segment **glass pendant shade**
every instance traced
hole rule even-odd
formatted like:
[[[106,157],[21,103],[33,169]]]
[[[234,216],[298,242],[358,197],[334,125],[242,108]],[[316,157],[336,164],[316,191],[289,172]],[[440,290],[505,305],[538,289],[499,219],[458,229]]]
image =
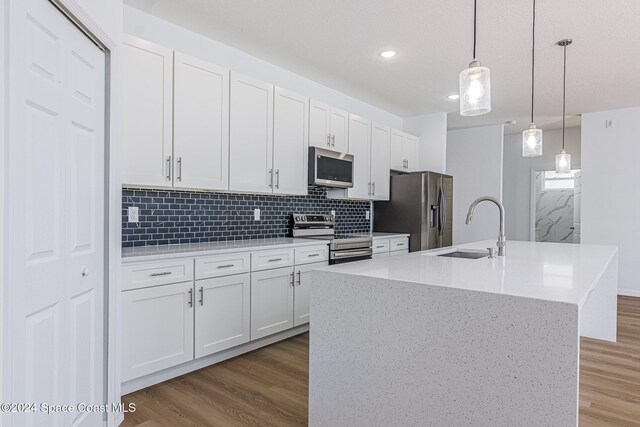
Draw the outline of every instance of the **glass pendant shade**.
[[[474,61],[469,64],[468,68],[459,73],[460,105],[460,114],[463,116],[475,116],[485,114],[491,112],[490,71],[488,67],[482,67],[479,61]]]
[[[537,129],[533,123],[532,123],[529,128],[522,133],[523,136],[522,141],[523,142],[522,149],[522,153],[523,157],[534,157],[542,155],[543,139],[543,133],[541,129]]]
[[[556,167],[556,172],[560,174],[566,174],[571,172],[571,155],[567,153],[563,148],[560,154],[556,155],[555,163]]]

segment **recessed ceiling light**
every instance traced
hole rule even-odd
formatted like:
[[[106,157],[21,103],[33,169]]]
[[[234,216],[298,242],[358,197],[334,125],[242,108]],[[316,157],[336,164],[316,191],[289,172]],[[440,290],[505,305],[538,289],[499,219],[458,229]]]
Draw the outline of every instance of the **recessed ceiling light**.
[[[450,100],[455,100],[459,99],[459,94],[452,94],[447,96],[447,98]]]
[[[396,52],[392,50],[385,50],[387,51],[383,51],[378,54],[384,58],[391,58],[395,56],[396,54]]]

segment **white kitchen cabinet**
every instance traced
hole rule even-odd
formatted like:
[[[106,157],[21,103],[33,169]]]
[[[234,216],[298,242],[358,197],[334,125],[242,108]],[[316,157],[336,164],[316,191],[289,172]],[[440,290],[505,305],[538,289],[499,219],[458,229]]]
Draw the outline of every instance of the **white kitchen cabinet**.
[[[174,115],[173,119],[174,133],[174,187],[216,190],[228,190],[229,138],[229,70],[175,51],[174,64]]]
[[[347,190],[347,198],[366,199],[370,198],[371,192],[370,169],[371,121],[355,114],[349,114],[349,153],[354,156],[353,167],[353,187]]]
[[[274,176],[273,171],[273,107],[274,85],[248,77],[232,71],[230,87],[230,111],[229,190],[233,191],[263,193],[272,193]]]
[[[196,293],[195,312],[195,357],[197,358],[205,356],[248,342],[250,338],[250,305],[251,285],[249,273],[199,280],[195,282]]]
[[[275,87],[273,160],[274,178],[273,193],[303,195],[307,195],[308,139],[309,135],[308,130],[309,98],[294,93],[281,88]]]
[[[418,160],[419,138],[401,131],[394,129],[391,130],[390,145],[390,169],[407,172],[419,170]]]
[[[327,265],[327,261],[318,263],[308,264],[296,267],[295,272],[294,303],[294,313],[293,326],[296,327],[308,323],[310,318],[310,292],[311,282],[310,271],[315,268]]]
[[[183,363],[194,358],[193,281],[164,285],[122,292],[123,333],[122,380],[126,381]]]
[[[389,153],[391,129],[387,126],[373,123],[371,127],[370,166],[371,200],[389,200],[390,194],[390,166]]]
[[[294,273],[293,266],[256,272],[251,273],[251,340],[255,340],[293,327],[294,308]]]
[[[122,173],[122,182],[126,184],[145,185],[160,187],[172,187],[172,165],[173,61],[173,51],[141,39],[125,35],[122,53],[123,72],[122,89],[123,96],[122,103],[123,112],[122,155],[121,161]]]
[[[317,147],[342,152],[348,152],[348,126],[349,114],[345,111],[328,105],[319,101],[311,100],[310,103],[309,126],[309,146]]]

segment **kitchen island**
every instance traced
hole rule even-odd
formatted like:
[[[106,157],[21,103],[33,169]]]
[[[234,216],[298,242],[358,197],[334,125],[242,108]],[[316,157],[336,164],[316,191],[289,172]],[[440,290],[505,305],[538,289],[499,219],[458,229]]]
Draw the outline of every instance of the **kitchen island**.
[[[455,250],[485,250],[496,242],[485,241],[450,248],[333,266],[312,271],[310,354],[309,425],[314,426],[461,426],[465,425],[520,426],[576,426],[578,417],[579,336],[615,341],[616,331],[617,247],[525,242],[508,242],[506,257],[467,259],[437,256]]]

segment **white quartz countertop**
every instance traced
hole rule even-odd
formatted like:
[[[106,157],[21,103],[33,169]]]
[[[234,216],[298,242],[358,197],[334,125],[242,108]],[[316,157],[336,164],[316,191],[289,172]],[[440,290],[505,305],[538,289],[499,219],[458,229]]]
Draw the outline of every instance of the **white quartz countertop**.
[[[346,274],[371,277],[485,292],[517,296],[582,305],[597,284],[598,280],[617,253],[616,246],[507,241],[506,257],[468,259],[433,256],[439,253],[449,252],[455,249],[486,251],[486,248],[495,246],[495,241],[482,241],[453,247],[413,253],[405,255],[342,264],[321,268]]]
[[[328,240],[296,238],[273,238],[271,239],[248,239],[229,241],[198,243],[132,247],[122,248],[122,262],[126,263],[146,261],[152,261],[180,257],[203,256],[227,253],[275,249],[283,247],[291,247],[312,246],[325,244],[329,244]]]

